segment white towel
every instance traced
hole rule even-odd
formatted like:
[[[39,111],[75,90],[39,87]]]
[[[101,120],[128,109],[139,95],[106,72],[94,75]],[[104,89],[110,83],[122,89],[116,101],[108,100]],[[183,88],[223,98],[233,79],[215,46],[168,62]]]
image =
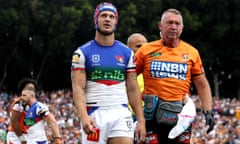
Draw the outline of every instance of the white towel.
[[[185,100],[185,104],[182,110],[178,115],[178,119],[177,124],[173,127],[169,133],[168,138],[173,139],[175,138],[185,131],[191,124],[194,120],[196,115],[196,108],[194,103],[192,99],[188,96],[186,96]]]

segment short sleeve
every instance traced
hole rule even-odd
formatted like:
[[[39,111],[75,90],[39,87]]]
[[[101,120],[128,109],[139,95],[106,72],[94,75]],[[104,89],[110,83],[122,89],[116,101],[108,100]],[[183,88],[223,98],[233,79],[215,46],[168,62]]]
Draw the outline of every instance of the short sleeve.
[[[49,114],[49,110],[47,106],[41,103],[38,103],[38,105],[36,111],[37,115],[43,117],[48,115]]]
[[[74,70],[85,69],[85,60],[86,62],[85,57],[83,53],[80,49],[76,49],[78,50],[74,51],[72,58],[72,63],[71,70]]]

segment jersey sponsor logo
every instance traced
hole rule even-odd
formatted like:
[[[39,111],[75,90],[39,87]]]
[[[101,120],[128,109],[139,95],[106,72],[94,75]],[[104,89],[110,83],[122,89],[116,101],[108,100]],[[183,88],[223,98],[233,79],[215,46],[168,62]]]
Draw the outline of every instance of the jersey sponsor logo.
[[[116,70],[118,69],[110,70],[106,71],[98,69],[94,69],[96,70],[91,71],[89,77],[89,79],[94,81],[101,80],[111,80],[124,81],[125,79],[125,74],[121,71],[123,70]]]
[[[158,52],[156,53],[152,53],[151,52],[150,57],[161,56],[162,53]]]
[[[98,142],[99,141],[100,133],[100,129],[99,128],[95,128],[95,131],[97,132],[93,133],[87,135],[87,140],[90,141]]]
[[[31,126],[35,124],[35,120],[30,118],[26,118],[24,121],[24,124],[27,126]]]
[[[79,61],[80,55],[75,53],[72,57],[72,61],[73,63],[77,63]]]
[[[97,55],[92,55],[92,62],[94,63],[98,63],[100,60],[100,55],[96,54]]]
[[[179,80],[186,80],[186,76],[188,67],[188,65],[184,63],[171,62],[159,61],[152,61],[150,67],[151,76],[157,78],[175,78]]]

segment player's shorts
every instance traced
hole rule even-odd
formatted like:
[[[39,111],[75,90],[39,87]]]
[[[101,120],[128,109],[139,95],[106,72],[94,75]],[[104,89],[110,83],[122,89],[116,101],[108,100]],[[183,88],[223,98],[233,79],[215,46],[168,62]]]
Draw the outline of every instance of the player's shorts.
[[[83,130],[84,129],[81,129],[82,133],[82,143],[85,144],[106,144],[108,140],[108,138],[119,137],[128,137],[133,138],[134,136],[133,122],[132,115],[127,105],[119,105],[115,106],[110,106],[94,108],[92,109],[96,109],[89,115],[92,117],[96,124],[97,128],[97,133],[92,134],[87,136]]]
[[[14,132],[10,131],[7,133],[7,144],[21,144],[21,142],[18,137]],[[23,134],[26,139],[27,139],[25,134]]]

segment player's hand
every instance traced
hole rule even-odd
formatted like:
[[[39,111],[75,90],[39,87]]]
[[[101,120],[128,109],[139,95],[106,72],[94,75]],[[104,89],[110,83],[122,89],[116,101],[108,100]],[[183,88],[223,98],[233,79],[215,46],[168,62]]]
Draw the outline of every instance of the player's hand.
[[[27,143],[26,139],[24,135],[22,135],[18,137],[21,142],[21,144],[27,144]]]
[[[27,141],[21,141],[21,144],[27,144]]]
[[[135,134],[135,138],[134,139],[136,140],[137,144],[140,144],[144,142],[145,140],[146,134],[145,121],[138,121],[136,127]]]
[[[207,133],[208,133],[213,130],[215,124],[214,119],[214,115],[212,111],[204,111],[203,114],[204,112],[206,123],[206,125],[210,126],[209,127],[207,131]]]
[[[90,116],[87,116],[81,119],[82,123],[82,127],[85,133],[88,134],[95,133],[96,132],[94,128],[96,128],[96,124],[95,123]]]
[[[59,137],[55,137],[53,141],[53,144],[63,144],[62,139]]]

